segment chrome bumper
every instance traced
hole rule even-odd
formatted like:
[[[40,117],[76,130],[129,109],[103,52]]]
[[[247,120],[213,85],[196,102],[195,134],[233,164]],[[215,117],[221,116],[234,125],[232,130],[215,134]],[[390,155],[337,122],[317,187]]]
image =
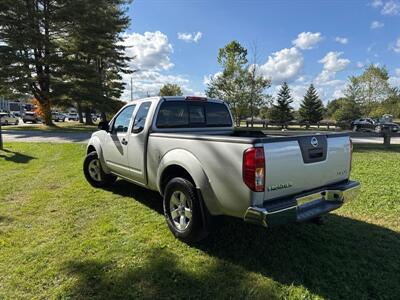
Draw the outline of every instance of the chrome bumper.
[[[246,222],[257,224],[267,227],[294,222],[302,222],[316,217],[338,208],[343,205],[343,203],[351,201],[357,197],[360,189],[360,184],[355,181],[348,181],[346,182],[330,186],[320,190],[313,191],[304,195],[299,195],[289,198],[267,202],[266,201],[264,207],[249,207],[246,212],[244,218]]]

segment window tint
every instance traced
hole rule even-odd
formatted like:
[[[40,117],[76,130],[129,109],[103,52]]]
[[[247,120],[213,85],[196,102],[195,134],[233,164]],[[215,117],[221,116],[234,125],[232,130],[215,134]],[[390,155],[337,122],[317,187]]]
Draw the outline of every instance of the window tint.
[[[169,102],[163,102],[160,108],[157,118],[157,122],[156,124],[158,128],[168,128],[185,127],[189,127],[189,122],[187,106],[187,102],[179,101],[173,102],[167,101]]]
[[[140,106],[137,113],[136,114],[133,127],[132,132],[137,133],[141,132],[143,130],[148,113],[149,109],[151,105],[151,102],[145,102],[140,105]]]
[[[190,104],[189,107],[189,121],[191,126],[205,126],[206,121],[205,117],[204,106],[203,104],[198,105],[194,104]]]
[[[123,132],[121,133],[123,133],[128,131],[129,123],[131,119],[133,111],[134,111],[135,105],[131,105],[122,110],[119,115],[115,118],[113,126],[113,133]]]
[[[227,127],[232,126],[232,122],[230,114],[227,108],[224,104],[217,103],[213,103],[209,102],[210,103],[206,103],[206,108],[207,126],[210,127]]]
[[[166,101],[168,102],[163,102],[158,113],[156,126],[159,128],[195,127],[228,127],[232,126],[232,122],[230,114],[227,108],[224,104],[211,102],[197,103],[192,103],[184,101]]]

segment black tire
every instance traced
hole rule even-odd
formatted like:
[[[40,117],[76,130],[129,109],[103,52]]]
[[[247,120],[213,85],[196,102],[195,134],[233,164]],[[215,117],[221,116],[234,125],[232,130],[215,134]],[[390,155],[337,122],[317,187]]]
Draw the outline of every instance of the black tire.
[[[111,174],[106,174],[103,170],[102,168],[96,151],[95,151],[88,153],[84,161],[83,165],[83,169],[86,180],[94,187],[95,187],[99,188],[108,186],[114,183],[117,178],[117,177]],[[96,160],[98,164],[98,167],[99,175],[97,179],[92,176],[89,169],[91,167],[91,163]]]
[[[208,212],[206,207],[198,196],[194,186],[188,179],[178,177],[170,180],[165,189],[163,200],[163,207],[167,225],[176,238],[186,243],[194,243],[206,238],[209,232],[208,223],[205,216]],[[175,192],[180,192],[184,194],[188,202],[190,203],[192,212],[192,217],[187,226],[184,230],[179,229],[175,224],[174,220],[172,219],[170,207],[171,199]]]

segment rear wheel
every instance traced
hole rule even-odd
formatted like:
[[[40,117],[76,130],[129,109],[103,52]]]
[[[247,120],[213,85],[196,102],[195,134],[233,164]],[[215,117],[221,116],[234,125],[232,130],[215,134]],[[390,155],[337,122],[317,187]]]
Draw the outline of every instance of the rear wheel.
[[[85,177],[90,184],[95,187],[103,187],[108,186],[114,183],[117,177],[111,174],[106,174],[103,170],[99,159],[96,150],[87,155],[84,161],[83,168]]]
[[[207,208],[200,202],[202,201],[197,195],[194,185],[187,179],[178,177],[173,179],[167,184],[164,195],[163,204],[164,214],[169,228],[175,237],[187,243],[191,243],[199,241],[205,238],[208,234],[208,230],[207,225],[203,216],[203,211]]]

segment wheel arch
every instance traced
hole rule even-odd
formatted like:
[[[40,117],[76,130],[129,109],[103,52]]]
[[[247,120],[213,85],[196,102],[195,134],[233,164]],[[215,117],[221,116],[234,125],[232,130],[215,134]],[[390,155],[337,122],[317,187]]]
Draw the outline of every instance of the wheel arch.
[[[164,195],[165,188],[169,180],[176,177],[182,177],[192,182],[200,194],[209,212],[214,215],[220,214],[220,210],[218,202],[206,173],[198,159],[191,153],[183,149],[175,149],[166,153],[160,161],[157,173],[157,187],[161,195]]]
[[[92,137],[89,141],[88,146],[87,144],[86,154],[88,154],[91,152],[96,151],[100,161],[103,171],[108,174],[110,173],[110,171],[105,161],[101,145],[100,139],[97,137]]]

